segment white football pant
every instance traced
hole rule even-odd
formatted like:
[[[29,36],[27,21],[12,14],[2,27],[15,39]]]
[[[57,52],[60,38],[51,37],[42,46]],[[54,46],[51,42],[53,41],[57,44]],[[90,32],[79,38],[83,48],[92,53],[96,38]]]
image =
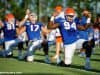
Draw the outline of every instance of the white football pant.
[[[76,47],[76,42],[68,45],[64,45],[64,49],[65,53],[64,51],[65,55],[65,59],[64,57],[65,63],[66,65],[70,65],[72,62],[72,58],[74,54]]]
[[[42,40],[38,40],[36,41],[30,41],[30,43],[27,51],[27,55],[25,56],[32,56],[35,50],[35,48],[36,48],[40,46],[42,45],[40,44],[44,41]]]
[[[8,56],[10,52],[11,53],[12,52],[11,47],[19,43],[20,42],[22,41],[18,39],[14,39],[16,40],[5,41],[5,51]]]

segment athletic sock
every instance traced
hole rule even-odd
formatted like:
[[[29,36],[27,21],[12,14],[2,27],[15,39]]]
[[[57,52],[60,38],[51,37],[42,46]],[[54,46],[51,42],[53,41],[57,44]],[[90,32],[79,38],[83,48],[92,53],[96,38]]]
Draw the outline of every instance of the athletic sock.
[[[59,55],[56,60],[56,61],[58,65],[61,61],[61,59]]]

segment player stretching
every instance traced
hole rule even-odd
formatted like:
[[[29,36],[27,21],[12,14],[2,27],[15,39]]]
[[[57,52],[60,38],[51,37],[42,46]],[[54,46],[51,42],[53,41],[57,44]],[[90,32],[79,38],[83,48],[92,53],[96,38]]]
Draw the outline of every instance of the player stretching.
[[[11,47],[16,44],[18,44],[21,40],[17,38],[16,28],[20,25],[22,25],[26,20],[26,18],[24,18],[21,22],[20,21],[18,25],[17,22],[13,14],[9,13],[10,14],[6,14],[5,18],[5,22],[0,21],[0,27],[3,28],[4,35],[5,49],[2,53],[3,56],[6,57],[11,57],[13,53],[12,54],[12,50]],[[28,14],[28,10],[27,9],[26,14]]]
[[[28,19],[25,24],[24,24],[26,28],[26,32],[28,37],[29,43],[27,52],[25,56],[26,56],[26,60],[30,62],[32,62],[34,60],[34,56],[35,50],[36,48],[40,47],[43,41],[43,38],[41,36],[41,32],[45,32],[46,34],[47,30],[43,25],[41,22],[37,22],[37,15],[35,13],[31,13],[28,15]],[[44,55],[46,55],[46,60],[49,60],[48,53]],[[49,61],[46,61],[46,63],[49,63]],[[46,53],[46,52],[45,51],[45,53]]]
[[[76,48],[77,34],[77,30],[76,23],[74,21],[75,12],[73,8],[67,8],[64,12],[65,19],[62,19],[60,18],[55,21],[59,23],[60,24],[49,24],[48,27],[50,29],[54,29],[59,27],[63,41],[64,45],[64,49],[65,53],[64,51],[65,56],[64,61],[65,66],[70,66],[72,62],[72,58],[74,54]],[[60,64],[61,66],[61,63]]]
[[[55,56],[52,57],[52,59],[57,59],[57,63],[59,63],[61,61],[60,57],[60,53],[61,47],[63,44],[61,34],[58,27],[57,29],[56,27],[55,31],[56,31],[55,35],[56,41],[56,52]],[[55,20],[60,18],[64,19],[65,18],[64,15],[63,7],[59,5],[57,7],[56,5],[52,18],[51,16],[50,22],[55,24],[57,22]]]

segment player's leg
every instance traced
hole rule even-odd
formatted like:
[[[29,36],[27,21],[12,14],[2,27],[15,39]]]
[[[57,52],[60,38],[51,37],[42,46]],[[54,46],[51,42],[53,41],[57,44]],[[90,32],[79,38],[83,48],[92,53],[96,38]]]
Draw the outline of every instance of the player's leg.
[[[86,70],[90,70],[91,69],[90,60],[94,46],[95,46],[95,40],[93,39],[89,41],[88,40],[87,44],[85,44],[87,43],[83,44],[85,51],[86,57],[85,68]],[[87,46],[84,46],[85,45]]]
[[[56,59],[57,61],[57,63],[58,65],[61,61],[60,54],[62,41],[62,37],[56,37],[56,53],[54,57],[51,59]]]
[[[61,43],[57,42],[59,43],[56,43],[56,56],[55,54],[54,59],[58,60],[57,61],[56,60],[57,64],[61,61],[60,56]]]
[[[78,39],[76,45],[77,43],[76,48],[77,49],[78,49],[80,53],[79,55],[80,57],[84,57],[85,55],[85,51],[82,47],[82,44],[87,40],[83,39],[79,39],[79,41]]]
[[[51,63],[49,57],[49,53],[48,55],[49,50],[48,41],[44,40],[46,41],[43,41],[42,45],[45,56],[45,63],[49,63],[47,64]]]
[[[20,42],[21,41],[17,39],[13,40],[7,41],[5,43],[5,56],[9,56],[7,57],[12,56],[13,52],[12,54],[12,49],[10,48],[14,45],[18,44]]]
[[[88,50],[87,48],[85,52],[86,56],[86,60],[85,65],[85,69],[89,70],[90,68],[91,70],[90,62],[90,58],[92,53],[92,49],[90,48],[88,48]]]
[[[23,46],[23,42],[19,42],[21,43],[18,43],[18,59],[22,59],[22,52]]]
[[[26,56],[27,61],[32,62],[33,62],[34,58],[35,51],[35,47],[36,49],[40,44],[41,46],[42,40],[36,40],[38,41],[33,41],[35,42],[31,41],[29,43],[28,49],[26,54],[27,58]]]
[[[72,43],[74,44],[65,45],[64,47],[65,49],[65,60],[64,60],[66,65],[71,65],[73,56],[76,48],[76,43]]]
[[[54,57],[55,60],[60,54],[61,44],[61,40],[58,36],[58,38],[56,38],[56,55]]]
[[[12,41],[6,41],[5,44],[5,48],[4,55],[5,57],[9,57],[12,56],[13,52],[12,54],[11,46],[13,45],[14,41],[15,40],[10,40]]]

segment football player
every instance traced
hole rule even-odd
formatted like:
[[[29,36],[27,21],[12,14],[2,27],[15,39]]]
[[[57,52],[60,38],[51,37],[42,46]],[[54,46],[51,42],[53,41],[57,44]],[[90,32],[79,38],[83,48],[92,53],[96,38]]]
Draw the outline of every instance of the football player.
[[[16,44],[17,44],[21,41],[18,37],[17,39],[16,27],[17,28],[19,24],[20,27],[23,23],[24,25],[24,23],[27,19],[27,16],[25,16],[25,17],[18,25],[17,22],[13,14],[9,13],[7,14],[6,14],[5,18],[5,22],[0,22],[0,27],[3,28],[4,35],[5,49],[2,53],[3,56],[6,57],[11,57],[13,53],[12,54],[12,50],[11,47]],[[30,14],[29,13],[28,9],[26,12],[26,15]]]
[[[51,29],[59,28],[61,33],[62,38],[64,45],[64,52],[65,50],[64,55],[65,55],[64,60],[64,65],[66,66],[70,66],[71,65],[73,56],[76,48],[77,34],[77,29],[76,24],[74,20],[75,12],[73,8],[66,8],[64,12],[64,15],[65,19],[60,18],[54,21],[58,22],[55,24],[52,23],[48,24],[48,28]],[[63,62],[58,63],[61,65],[62,63]]]
[[[92,49],[95,46],[89,45],[89,43],[92,44],[94,41],[91,41],[93,39],[93,29],[91,25],[93,25],[91,24],[91,13],[88,10],[85,10],[83,11],[83,16],[82,16],[82,19],[80,20],[80,24],[77,25],[77,28],[78,28],[78,36],[79,36],[78,41],[77,41],[77,49],[82,49],[80,50],[81,52],[80,52],[80,55],[82,57],[84,56],[85,57],[86,56],[85,69],[89,69],[90,68],[90,56],[91,56]],[[86,46],[85,48],[84,46]],[[85,42],[85,41],[87,41]],[[90,42],[88,43],[88,42]],[[85,45],[85,44],[87,44]],[[82,46],[83,46],[83,47]],[[90,47],[90,48],[89,48]]]
[[[83,13],[83,15],[79,23],[81,23],[77,25],[78,29],[78,38],[77,45],[77,49],[81,49],[80,52],[80,56],[85,56],[85,52],[82,48],[82,46],[83,42],[88,41],[88,37],[89,37],[88,31],[90,30],[89,27],[90,29],[91,17],[91,13],[90,15],[88,10],[84,10]]]
[[[56,27],[55,31],[56,31],[55,35],[56,41],[56,52],[55,56],[52,57],[52,59],[57,59],[57,63],[59,63],[61,59],[60,58],[60,54],[61,46],[63,46],[63,44],[61,34],[58,27],[57,29]],[[55,7],[53,15],[50,20],[51,23],[56,23],[56,21],[55,20],[59,18],[65,19],[63,18],[65,18],[64,15],[63,7],[59,5]]]
[[[29,42],[28,48],[25,56],[26,56],[26,60],[30,62],[33,62],[34,58],[35,50],[36,48],[40,47],[43,41],[43,39],[41,35],[41,32],[47,33],[47,30],[45,26],[44,28],[44,26],[41,22],[37,22],[37,15],[36,14],[31,12],[28,17],[28,20],[25,22],[24,26],[26,27],[26,31]],[[45,52],[46,54],[45,53],[46,59],[46,60],[49,59],[48,55],[49,54]],[[50,62],[45,62],[48,63]]]

